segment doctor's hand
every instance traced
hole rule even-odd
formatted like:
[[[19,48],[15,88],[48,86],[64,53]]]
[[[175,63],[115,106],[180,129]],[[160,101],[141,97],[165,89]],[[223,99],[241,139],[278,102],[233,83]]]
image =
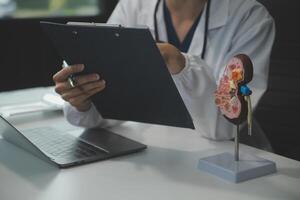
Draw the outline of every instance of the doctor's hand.
[[[53,80],[55,83],[55,90],[64,100],[68,102],[78,110],[78,111],[83,112],[88,110],[91,106],[91,102],[90,97],[95,94],[101,91],[105,88],[105,80],[100,80],[100,76],[97,74],[79,75],[73,78],[75,83],[73,88],[69,82],[68,83],[68,79],[70,75],[75,73],[82,72],[84,68],[84,65],[80,64],[79,65],[75,65],[64,68],[58,72],[53,76]]]
[[[170,73],[173,74],[177,74],[181,72],[185,66],[185,58],[179,50],[174,46],[168,43],[157,43],[157,45],[164,60],[167,66]]]

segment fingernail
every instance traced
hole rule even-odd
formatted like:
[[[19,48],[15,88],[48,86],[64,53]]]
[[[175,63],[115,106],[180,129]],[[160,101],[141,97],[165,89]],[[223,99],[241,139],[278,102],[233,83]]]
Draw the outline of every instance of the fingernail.
[[[105,79],[104,81],[103,79],[102,81],[105,86],[106,82]]]
[[[80,65],[79,66],[79,70],[83,70],[84,69],[84,65],[82,64]]]
[[[101,79],[100,78],[100,77],[97,73],[95,76],[96,81],[97,80]]]

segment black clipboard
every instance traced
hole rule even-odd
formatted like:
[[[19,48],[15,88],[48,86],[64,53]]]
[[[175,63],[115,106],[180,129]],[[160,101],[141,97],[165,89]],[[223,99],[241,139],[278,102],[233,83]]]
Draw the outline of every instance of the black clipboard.
[[[69,65],[76,64],[85,64],[85,69],[83,73],[99,73],[102,78],[106,81],[106,88],[101,92],[92,97],[92,101],[103,118],[149,123],[181,127],[194,129],[192,119],[180,95],[148,28],[144,27],[133,28],[111,25],[104,25],[60,24],[48,22],[41,22],[41,26],[50,38],[59,54]]]

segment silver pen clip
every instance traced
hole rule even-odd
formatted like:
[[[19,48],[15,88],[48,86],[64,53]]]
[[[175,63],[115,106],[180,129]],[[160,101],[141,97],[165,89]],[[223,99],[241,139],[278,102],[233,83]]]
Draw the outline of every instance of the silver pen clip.
[[[74,77],[72,73],[68,78],[68,81],[70,85],[72,88],[76,87],[76,80],[75,82]],[[65,60],[63,60],[63,64],[62,67],[65,68],[70,67]]]

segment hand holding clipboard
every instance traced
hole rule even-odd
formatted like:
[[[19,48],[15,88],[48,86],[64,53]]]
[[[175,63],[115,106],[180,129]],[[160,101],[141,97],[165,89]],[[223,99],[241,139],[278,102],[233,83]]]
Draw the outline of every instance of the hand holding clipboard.
[[[53,76],[53,80],[55,84],[55,90],[64,100],[68,102],[73,106],[79,111],[83,112],[88,110],[91,106],[91,102],[90,97],[97,93],[102,91],[105,87],[105,80],[100,80],[100,75],[95,73],[86,75],[79,75],[75,77],[73,74],[79,73],[84,70],[84,64],[79,64],[70,66],[66,66],[66,62],[64,61],[62,70],[58,72]]]

